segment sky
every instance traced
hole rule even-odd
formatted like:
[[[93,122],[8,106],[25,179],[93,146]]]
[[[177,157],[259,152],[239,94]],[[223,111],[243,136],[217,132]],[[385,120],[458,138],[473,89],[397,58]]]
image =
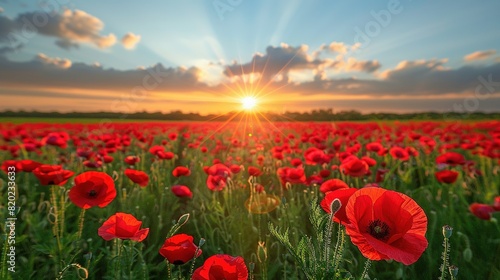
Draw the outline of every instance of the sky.
[[[168,112],[175,110],[205,114],[230,112],[241,108],[240,100],[247,96],[256,97],[259,110],[279,113],[287,111],[309,111],[314,109],[355,110],[363,112],[410,112],[433,111],[466,113],[500,111],[500,17],[500,1],[448,1],[382,0],[378,1],[334,0],[301,1],[293,0],[202,0],[182,1],[162,0],[140,1],[97,1],[51,0],[28,1],[0,0],[0,110],[72,111],[91,112],[100,111],[130,113],[139,111]]]

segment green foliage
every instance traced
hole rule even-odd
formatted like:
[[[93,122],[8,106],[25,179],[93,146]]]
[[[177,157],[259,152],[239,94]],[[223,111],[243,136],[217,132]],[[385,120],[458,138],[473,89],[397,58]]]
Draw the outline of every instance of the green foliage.
[[[309,219],[314,229],[314,237],[305,235],[301,237],[300,241],[294,245],[290,242],[289,233],[289,229],[282,230],[271,223],[268,225],[270,232],[288,251],[298,264],[307,279],[353,279],[350,273],[344,269],[340,269],[339,265],[343,257],[343,245],[344,239],[342,238],[344,229],[339,225],[339,237],[334,251],[330,250],[332,230],[332,216],[324,213],[319,206],[317,199],[313,198],[311,201],[311,208],[309,212]],[[341,207],[339,203],[337,209]]]

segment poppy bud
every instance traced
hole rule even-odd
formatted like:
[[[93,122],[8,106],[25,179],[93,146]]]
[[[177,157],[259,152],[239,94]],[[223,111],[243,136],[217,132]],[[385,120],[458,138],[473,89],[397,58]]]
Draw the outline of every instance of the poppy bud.
[[[449,271],[450,275],[454,276],[452,277],[455,278],[456,278],[458,274],[458,267],[457,267],[453,265],[449,266]]]
[[[453,230],[454,229],[450,226],[448,225],[444,225],[442,229],[443,229],[443,236],[446,238],[450,238],[452,234]]]
[[[337,198],[335,199],[334,199],[330,205],[330,211],[331,211],[330,213],[332,216],[340,209],[342,205],[339,199]]]
[[[472,260],[473,254],[472,250],[470,248],[466,248],[463,252],[463,257],[465,261],[470,262]]]

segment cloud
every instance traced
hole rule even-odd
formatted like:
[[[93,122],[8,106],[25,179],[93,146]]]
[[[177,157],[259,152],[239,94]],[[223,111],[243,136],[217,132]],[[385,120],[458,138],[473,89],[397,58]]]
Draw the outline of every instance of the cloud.
[[[352,57],[351,57],[346,60],[337,60],[333,62],[330,66],[332,68],[340,71],[351,72],[353,71],[358,72],[363,72],[370,73],[374,72],[379,69],[381,65],[377,60],[361,61],[358,60]]]
[[[339,54],[344,54],[347,52],[348,48],[348,46],[341,42],[335,42],[335,41],[331,43],[325,48],[332,52],[341,53]]]
[[[86,43],[94,45],[102,49],[108,48],[112,46],[116,43],[116,36],[111,33],[107,35],[100,34],[104,26],[103,22],[99,19],[81,10],[65,10],[61,13],[50,13],[38,11],[20,14],[13,20],[0,15],[0,41],[20,41],[24,44],[34,33],[57,38],[56,45],[62,48],[67,49],[78,47],[79,43]]]
[[[405,60],[400,62],[395,68],[391,70],[387,70],[381,73],[381,77],[386,79],[391,78],[393,79],[408,78],[414,75],[425,75],[432,71],[437,70],[437,71],[445,69],[444,65],[447,61],[447,59],[432,59],[430,60],[423,60],[409,61]]]
[[[25,46],[22,44],[18,44],[12,47],[7,46],[1,47],[0,48],[0,56],[5,55],[3,54],[9,53],[16,52],[22,49]]]
[[[393,69],[387,70],[381,73],[378,79],[361,79],[351,78],[314,80],[310,82],[306,82],[296,86],[293,90],[305,94],[312,94],[325,93],[330,94],[363,95],[372,97],[389,96],[431,96],[429,95],[442,96],[452,94],[474,93],[479,88],[483,91],[487,90],[491,93],[496,93],[500,92],[500,63],[486,66],[473,66],[467,65],[456,69],[452,69],[445,67],[446,59],[433,59],[429,60],[402,61]],[[490,81],[488,85],[483,81]],[[293,88],[287,88],[289,91]]]
[[[0,13],[3,13],[4,11],[4,10],[1,6],[0,8]]]
[[[359,49],[361,45],[359,42],[354,44],[355,45],[348,45],[342,42],[338,42],[334,41],[327,45],[323,44],[316,50],[312,52],[312,56],[316,58],[317,57],[323,53],[329,54],[330,53],[336,53],[337,55],[336,59],[339,60],[344,58],[349,53],[355,52],[355,51]]]
[[[9,18],[0,14],[0,42],[5,42],[9,41],[9,34],[17,28],[15,22]]]
[[[128,33],[122,37],[121,41],[123,45],[126,49],[134,49],[137,43],[141,40],[141,36],[139,35],[134,34],[130,32]]]
[[[231,65],[226,65],[225,67],[224,74],[229,77],[253,73],[260,73],[262,80],[267,81],[271,80],[279,74],[286,76],[288,72],[292,70],[317,69],[327,65],[330,61],[326,60],[313,59],[312,56],[307,53],[308,47],[307,45],[302,45],[298,47],[293,47],[283,43],[278,47],[270,46],[266,48],[266,54],[257,53],[253,56],[250,62],[243,64],[235,62]]]
[[[186,92],[196,90],[207,90],[206,84],[199,82],[202,74],[200,69],[195,67],[186,68],[182,67],[165,67],[159,64],[142,69],[126,70],[107,69],[95,64],[90,65],[85,63],[73,62],[67,59],[49,57],[44,54],[38,54],[34,59],[24,62],[16,62],[0,56],[0,86],[11,88],[30,88],[76,89],[105,90],[121,92],[136,89],[157,92]]]
[[[57,68],[66,69],[71,67],[72,63],[70,60],[66,59],[62,59],[57,57],[55,58],[51,58],[42,53],[39,53],[36,57],[36,59],[46,65],[51,65],[56,67]]]
[[[360,61],[352,57],[346,58],[343,56],[349,51],[354,50],[359,47],[359,43],[352,46],[346,45],[340,42],[333,42],[328,46],[324,45],[320,46],[319,50],[313,51],[312,54],[308,54],[308,46],[304,45],[293,47],[283,43],[278,47],[271,46],[267,47],[265,54],[257,53],[252,57],[251,61],[243,64],[235,62],[233,64],[225,66],[224,74],[229,77],[255,73],[261,74],[261,79],[265,82],[272,80],[278,81],[291,82],[289,75],[290,71],[313,70],[315,76],[311,78],[318,80],[325,80],[325,75],[324,70],[329,68],[344,72],[361,72],[372,73],[379,69],[382,65],[376,60]],[[319,58],[319,55],[325,51],[339,53],[335,59],[325,58]]]
[[[484,60],[496,54],[496,50],[492,49],[491,50],[479,51],[474,52],[464,56],[464,60],[467,61],[471,61]]]

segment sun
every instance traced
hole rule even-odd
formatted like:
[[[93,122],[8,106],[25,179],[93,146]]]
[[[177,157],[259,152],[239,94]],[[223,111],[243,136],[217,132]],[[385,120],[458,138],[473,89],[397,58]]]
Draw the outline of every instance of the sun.
[[[252,110],[256,107],[257,103],[257,99],[255,97],[249,96],[247,96],[243,98],[242,97],[241,102],[242,106],[244,110],[248,110],[246,111]]]

